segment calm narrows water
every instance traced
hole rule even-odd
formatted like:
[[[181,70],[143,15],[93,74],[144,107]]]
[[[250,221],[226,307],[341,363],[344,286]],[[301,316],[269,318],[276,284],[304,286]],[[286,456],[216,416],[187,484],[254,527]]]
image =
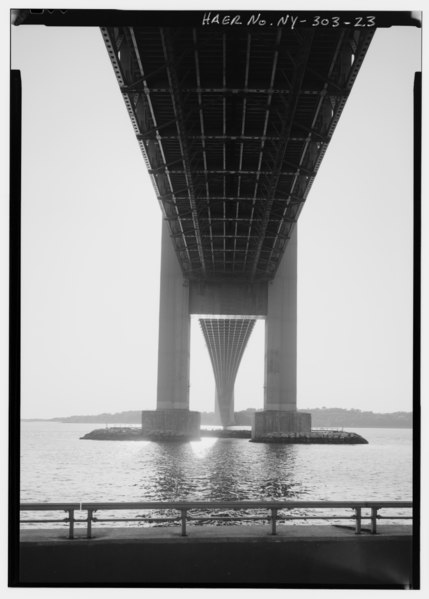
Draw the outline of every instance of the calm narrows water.
[[[408,501],[412,499],[412,431],[408,429],[352,429],[369,440],[369,445],[295,445],[255,444],[243,439],[217,439],[209,438],[186,443],[158,443],[146,441],[98,441],[80,440],[81,436],[101,425],[87,424],[69,424],[46,422],[23,422],[21,429],[21,502],[28,502],[143,501],[200,500],[342,500],[401,500]]]

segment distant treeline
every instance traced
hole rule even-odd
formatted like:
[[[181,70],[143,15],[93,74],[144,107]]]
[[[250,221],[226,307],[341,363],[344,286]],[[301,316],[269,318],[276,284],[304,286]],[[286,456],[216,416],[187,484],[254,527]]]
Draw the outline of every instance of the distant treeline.
[[[355,409],[327,408],[300,409],[300,411],[312,414],[312,427],[335,427],[390,428],[412,428],[412,413],[408,412],[381,413],[367,412]],[[253,409],[248,409],[244,411],[235,412],[235,421],[237,425],[252,425],[252,414],[256,411]],[[203,424],[216,424],[216,419],[214,413],[208,413],[202,412],[201,417]]]
[[[379,428],[412,428],[412,413],[408,412],[378,413],[363,411],[357,409],[323,408],[304,409],[299,411],[312,413],[312,427],[357,427],[368,428],[372,427]],[[53,418],[51,421],[75,423],[114,423],[141,424],[141,411],[125,411],[116,413],[106,413],[89,416],[77,416]],[[236,425],[248,426],[252,425],[252,415],[256,409],[250,408],[246,410],[235,412],[235,419]],[[210,425],[218,424],[215,414],[211,412],[201,412],[201,424]]]
[[[316,408],[318,409],[299,410],[304,412],[308,412],[312,414],[312,427],[337,427],[388,428],[412,428],[412,412],[375,413],[370,411],[362,411],[357,409],[325,408]]]
[[[68,417],[58,417],[50,419],[50,420],[58,422],[73,423],[126,423],[130,424],[137,423],[141,424],[141,411],[122,411],[124,412],[112,413],[104,413],[96,415],[76,415]]]

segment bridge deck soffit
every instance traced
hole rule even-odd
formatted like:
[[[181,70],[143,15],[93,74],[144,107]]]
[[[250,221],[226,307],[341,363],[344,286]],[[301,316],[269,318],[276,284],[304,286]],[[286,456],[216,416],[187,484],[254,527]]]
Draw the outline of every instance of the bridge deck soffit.
[[[226,280],[265,281],[273,278],[332,136],[372,38],[373,30],[357,30],[341,28],[285,30],[281,28],[216,31],[199,28],[113,27],[102,29],[103,37],[157,196],[171,232],[171,238],[185,277],[194,280]]]

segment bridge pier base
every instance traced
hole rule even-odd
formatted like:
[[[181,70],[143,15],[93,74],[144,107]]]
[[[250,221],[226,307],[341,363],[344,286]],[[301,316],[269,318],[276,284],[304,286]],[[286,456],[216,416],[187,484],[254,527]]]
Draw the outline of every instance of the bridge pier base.
[[[199,412],[182,409],[168,409],[160,410],[142,411],[142,435],[155,439],[191,439],[200,437],[200,422],[201,418]]]
[[[284,433],[307,432],[311,432],[311,414],[294,411],[268,410],[253,413],[254,414],[252,426],[252,439],[262,438],[273,433]]]

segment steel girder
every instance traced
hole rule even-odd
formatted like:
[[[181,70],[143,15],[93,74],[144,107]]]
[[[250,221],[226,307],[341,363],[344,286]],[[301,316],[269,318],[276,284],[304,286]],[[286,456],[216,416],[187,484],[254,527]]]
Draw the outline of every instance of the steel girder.
[[[197,28],[120,27],[102,29],[104,40],[159,202],[170,227],[172,241],[185,277],[198,280],[215,279],[268,280],[273,278],[332,136],[372,38],[374,30],[355,30],[342,28],[285,30],[280,28],[219,31]]]

